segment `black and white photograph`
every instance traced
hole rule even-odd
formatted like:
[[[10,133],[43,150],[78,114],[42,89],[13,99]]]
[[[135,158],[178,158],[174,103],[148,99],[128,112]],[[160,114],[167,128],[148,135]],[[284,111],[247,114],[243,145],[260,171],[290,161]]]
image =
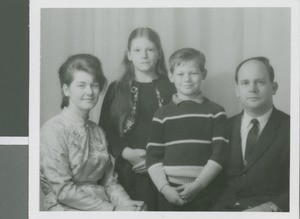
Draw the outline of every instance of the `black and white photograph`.
[[[78,1],[72,6],[65,1],[55,3],[34,1],[31,10],[31,36],[30,138],[30,151],[29,210],[34,218],[68,218],[131,217],[186,218],[211,217],[250,218],[254,215],[270,218],[296,218],[299,213],[299,158],[294,155],[299,153],[299,97],[299,56],[299,39],[293,34],[300,34],[294,22],[299,13],[298,4],[291,0],[286,6],[282,4],[249,5],[199,4],[183,3],[179,6],[147,4],[112,4],[107,7],[93,1],[86,3]]]

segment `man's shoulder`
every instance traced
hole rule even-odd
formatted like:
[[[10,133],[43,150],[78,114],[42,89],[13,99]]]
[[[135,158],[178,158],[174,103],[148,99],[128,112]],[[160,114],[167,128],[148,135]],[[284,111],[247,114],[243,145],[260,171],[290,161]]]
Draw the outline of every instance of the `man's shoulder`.
[[[233,124],[238,121],[240,121],[240,120],[242,116],[242,113],[244,112],[241,112],[237,114],[228,118],[227,121],[228,124]]]
[[[284,121],[288,121],[289,123],[290,119],[290,115],[282,111],[275,108],[274,107],[274,111],[273,112],[276,118],[279,119],[284,122]]]
[[[289,115],[286,113],[275,108],[274,109],[270,119],[273,119],[277,125],[282,131],[282,132],[289,133],[290,129],[290,115]]]

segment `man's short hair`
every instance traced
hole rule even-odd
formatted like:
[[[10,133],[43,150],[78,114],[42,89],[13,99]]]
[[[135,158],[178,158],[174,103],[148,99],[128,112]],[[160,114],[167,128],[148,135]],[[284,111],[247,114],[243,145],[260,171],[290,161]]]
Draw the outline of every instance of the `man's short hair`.
[[[253,57],[245,60],[238,65],[235,72],[235,80],[237,84],[238,80],[238,74],[239,70],[242,66],[245,63],[252,60],[256,60],[262,62],[264,64],[268,71],[270,80],[272,82],[274,82],[274,70],[272,66],[271,67],[270,62],[268,58],[264,57],[260,56],[262,57]]]

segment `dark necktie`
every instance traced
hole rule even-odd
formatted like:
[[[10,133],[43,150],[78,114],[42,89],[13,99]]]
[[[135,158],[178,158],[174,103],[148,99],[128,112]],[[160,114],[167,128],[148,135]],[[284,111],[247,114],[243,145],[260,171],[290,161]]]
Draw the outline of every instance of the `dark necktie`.
[[[248,161],[252,154],[256,143],[258,138],[258,127],[259,123],[257,119],[252,119],[251,122],[253,125],[248,134],[246,144],[245,156],[245,160]]]

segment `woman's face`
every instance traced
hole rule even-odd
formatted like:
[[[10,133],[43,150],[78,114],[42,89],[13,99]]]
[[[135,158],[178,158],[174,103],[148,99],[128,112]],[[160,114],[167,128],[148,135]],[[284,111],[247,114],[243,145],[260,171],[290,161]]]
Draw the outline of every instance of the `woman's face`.
[[[100,88],[99,84],[95,79],[95,77],[88,73],[84,71],[75,71],[73,74],[73,80],[70,85],[63,84],[63,91],[65,96],[69,97],[69,107],[72,111],[80,116],[85,117],[87,116],[90,110],[94,107],[98,100],[100,92]]]
[[[146,73],[150,73],[154,71],[156,66],[157,61],[160,56],[160,52],[156,46],[153,42],[144,37],[140,37],[132,40],[131,47],[127,55],[128,55],[128,59],[133,63],[135,70],[141,72]]]

